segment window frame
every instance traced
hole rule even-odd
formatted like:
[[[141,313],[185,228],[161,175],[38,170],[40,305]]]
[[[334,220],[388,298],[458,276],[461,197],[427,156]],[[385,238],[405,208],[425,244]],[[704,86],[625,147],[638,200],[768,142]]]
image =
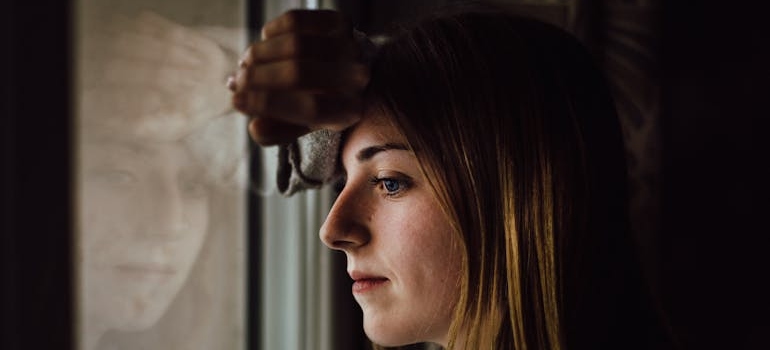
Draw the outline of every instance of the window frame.
[[[42,348],[73,349],[73,262],[72,193],[72,143],[71,62],[72,44],[70,11],[73,3],[67,0],[42,0],[31,2],[13,0],[3,4],[3,47],[9,48],[3,55],[3,75],[2,196],[3,200],[2,269],[3,338],[1,347],[5,349]]]

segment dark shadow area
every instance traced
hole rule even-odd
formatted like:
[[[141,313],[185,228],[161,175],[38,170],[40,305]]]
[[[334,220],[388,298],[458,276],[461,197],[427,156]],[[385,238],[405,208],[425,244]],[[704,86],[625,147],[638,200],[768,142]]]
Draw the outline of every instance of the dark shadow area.
[[[3,86],[2,139],[2,227],[2,276],[2,340],[0,348],[11,350],[20,349],[72,349],[73,302],[71,187],[71,84],[70,59],[72,51],[69,16],[72,4],[68,1],[50,0],[27,2],[14,0],[2,4],[3,39],[2,82]]]
[[[661,115],[663,136],[660,259],[662,294],[672,322],[687,349],[760,349],[769,347],[765,336],[770,330],[768,315],[768,290],[763,280],[767,273],[767,235],[756,197],[765,179],[760,176],[766,145],[756,136],[761,129],[759,120],[767,117],[768,69],[767,18],[757,7],[734,3],[709,1],[705,2],[665,2],[662,35],[663,106]]]

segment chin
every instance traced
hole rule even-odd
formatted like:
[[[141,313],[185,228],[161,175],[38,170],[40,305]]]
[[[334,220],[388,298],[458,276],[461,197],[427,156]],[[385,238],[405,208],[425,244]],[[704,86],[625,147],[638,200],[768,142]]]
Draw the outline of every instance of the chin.
[[[398,325],[398,322],[389,323],[385,322],[385,326],[378,324],[374,325],[365,319],[364,322],[364,331],[369,340],[378,345],[388,347],[404,346],[407,345],[421,342],[413,333],[409,334],[403,330],[393,329],[387,326]]]
[[[151,316],[147,317],[141,315],[139,318],[126,321],[126,322],[116,329],[123,332],[136,332],[148,330],[156,324],[160,317]]]
[[[122,319],[116,321],[117,326],[115,328],[116,330],[129,332],[142,331],[154,326],[165,313],[165,312],[168,307],[168,303],[134,301],[131,306],[126,306]]]

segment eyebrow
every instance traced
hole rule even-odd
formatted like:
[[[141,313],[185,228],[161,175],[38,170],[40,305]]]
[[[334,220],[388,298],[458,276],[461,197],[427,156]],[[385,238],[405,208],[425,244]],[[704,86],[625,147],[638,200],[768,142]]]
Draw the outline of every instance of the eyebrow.
[[[142,144],[134,142],[118,142],[117,145],[137,155],[150,155],[156,153],[152,148]]]
[[[156,154],[158,152],[151,147],[132,140],[117,139],[100,136],[84,141],[86,144],[93,145],[90,147],[99,147],[96,149],[110,151],[110,148],[118,148],[127,151],[136,156],[144,156]]]
[[[392,150],[401,150],[408,151],[409,149],[405,144],[397,143],[387,143],[385,144],[372,146],[362,149],[357,153],[356,158],[359,162],[363,162],[369,160],[377,154],[381,152]]]

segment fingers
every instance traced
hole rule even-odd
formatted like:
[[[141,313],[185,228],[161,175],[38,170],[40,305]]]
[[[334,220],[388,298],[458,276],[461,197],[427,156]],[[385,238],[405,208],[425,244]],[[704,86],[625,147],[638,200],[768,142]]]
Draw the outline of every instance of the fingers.
[[[238,91],[254,89],[291,89],[313,91],[341,91],[363,89],[369,81],[368,67],[362,64],[342,62],[327,62],[296,60],[287,60],[266,64],[249,66],[244,69],[240,69],[235,77],[235,83]]]
[[[353,35],[351,22],[338,12],[325,10],[292,10],[267,23],[263,28],[263,40],[250,45],[240,60],[237,74],[228,80],[227,87],[233,92],[232,103],[235,108],[250,117],[249,130],[251,137],[259,144],[266,145],[290,142],[297,137],[314,130],[322,129],[341,130],[355,123],[360,117],[362,110],[362,93],[369,80],[369,69],[367,65],[358,61],[359,51]]]
[[[305,10],[295,9],[287,12],[265,24],[262,30],[262,39],[268,39],[284,33],[293,32],[306,33],[337,34],[349,35],[352,31],[352,24],[342,13],[330,10]]]
[[[350,94],[315,94],[293,91],[250,91],[246,93],[235,94],[233,98],[233,105],[239,110],[250,116],[255,116],[289,123],[297,125],[304,125],[314,129],[320,129],[341,130],[354,123],[360,118],[362,107],[362,101],[359,96]]]
[[[253,43],[246,51],[242,57],[240,63],[241,67],[262,63],[292,59],[297,59],[314,58],[327,61],[335,61],[348,60],[353,61],[356,57],[357,52],[353,42],[350,40],[341,40],[337,38],[324,35],[312,34],[285,33],[266,40]]]

